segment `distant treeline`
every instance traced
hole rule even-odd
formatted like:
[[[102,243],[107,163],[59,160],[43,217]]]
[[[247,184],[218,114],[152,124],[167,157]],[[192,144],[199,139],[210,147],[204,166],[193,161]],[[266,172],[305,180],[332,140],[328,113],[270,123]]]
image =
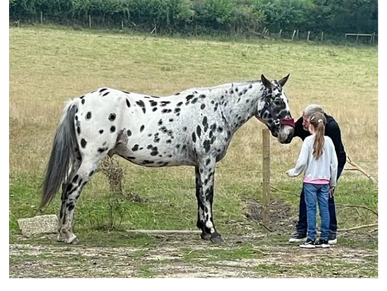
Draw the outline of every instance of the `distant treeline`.
[[[272,32],[294,32],[292,30],[309,31],[313,34],[324,32],[325,36],[342,36],[349,32],[358,33],[378,33],[378,0],[195,0],[191,1],[187,0],[9,0],[9,16],[11,21],[34,22],[39,22],[42,14],[45,22],[71,25],[89,25],[91,15],[94,24],[101,27],[130,28],[140,31],[151,32],[156,26],[156,32],[163,34],[200,35],[219,33],[248,35],[259,33],[265,28]]]

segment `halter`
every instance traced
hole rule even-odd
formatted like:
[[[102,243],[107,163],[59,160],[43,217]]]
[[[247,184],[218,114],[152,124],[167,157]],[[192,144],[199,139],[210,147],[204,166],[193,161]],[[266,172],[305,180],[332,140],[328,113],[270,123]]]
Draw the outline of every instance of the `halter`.
[[[287,118],[279,119],[273,119],[273,123],[271,127],[273,128],[271,128],[267,125],[268,126],[270,130],[274,129],[273,127],[279,128],[282,124],[283,126],[287,125],[292,127],[295,128],[295,126],[294,119],[290,117],[285,117]],[[261,121],[264,121],[263,116],[264,112],[269,111],[270,115],[273,116],[274,116],[270,105],[269,102],[265,102],[265,104],[261,111],[260,116],[256,118]]]

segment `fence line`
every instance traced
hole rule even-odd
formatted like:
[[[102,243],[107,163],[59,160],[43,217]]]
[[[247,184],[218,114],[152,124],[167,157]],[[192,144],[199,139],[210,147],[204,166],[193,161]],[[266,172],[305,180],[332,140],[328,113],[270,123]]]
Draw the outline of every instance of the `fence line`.
[[[371,34],[352,33],[347,33],[345,34],[345,38],[346,40],[348,36],[356,36],[356,43],[358,43],[359,37],[370,37],[370,39],[369,43],[372,44],[370,43],[374,44],[375,42],[375,37],[378,37],[378,34],[375,34],[375,32],[374,32]]]
[[[379,37],[374,31],[372,34],[360,33],[345,33],[345,41],[350,37],[356,37],[356,43],[360,42],[359,41],[359,37],[370,37],[369,44],[375,44],[375,39]],[[261,33],[253,30],[249,30],[250,35],[255,35],[262,38],[267,38],[271,37],[271,33],[268,28],[264,27]],[[296,40],[300,40],[300,32],[297,28],[295,31],[294,29],[291,38],[292,41]],[[93,28],[92,21],[92,15],[88,15],[88,24],[89,28]],[[307,42],[311,41],[311,31],[306,31],[306,40]],[[314,39],[319,39],[320,42],[323,42],[324,38],[324,33],[325,32],[321,31],[321,35],[319,38],[318,36]],[[44,24],[44,16],[42,11],[40,11],[40,24]],[[283,36],[284,33],[282,29],[278,33],[278,39],[285,39]],[[124,22],[122,19],[118,26],[123,32],[124,29]],[[150,33],[156,33],[156,24],[154,24],[153,29]],[[14,21],[14,22],[19,28],[20,24],[20,20]],[[272,34],[277,38],[277,32]],[[35,17],[33,20],[34,21],[38,20]],[[93,26],[98,27],[98,24]]]

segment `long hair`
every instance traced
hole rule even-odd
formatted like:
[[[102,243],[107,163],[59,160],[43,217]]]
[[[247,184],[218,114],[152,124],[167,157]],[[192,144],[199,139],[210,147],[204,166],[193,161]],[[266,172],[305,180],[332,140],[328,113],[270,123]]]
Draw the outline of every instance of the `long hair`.
[[[315,138],[313,146],[313,155],[317,161],[319,159],[323,152],[323,148],[325,140],[324,138],[326,122],[326,119],[323,113],[319,112],[316,112],[310,116],[310,123],[313,127],[315,131]]]

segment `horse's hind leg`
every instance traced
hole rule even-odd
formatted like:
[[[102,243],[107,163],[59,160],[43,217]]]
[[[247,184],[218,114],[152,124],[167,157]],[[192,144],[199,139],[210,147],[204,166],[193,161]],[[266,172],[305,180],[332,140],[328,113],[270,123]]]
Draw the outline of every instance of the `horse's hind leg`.
[[[98,166],[99,161],[91,161],[84,158],[78,170],[73,175],[63,191],[61,199],[61,207],[59,223],[59,228],[58,241],[64,241],[64,242],[76,244],[78,240],[72,231],[74,208],[84,186],[95,172]]]
[[[80,167],[82,160],[80,153],[77,147],[74,151],[75,153],[75,157],[73,158],[72,165],[71,169],[68,175],[67,180],[62,183],[62,198],[61,196],[62,205],[60,211],[60,217],[63,217],[65,209],[65,204],[62,202],[66,201],[65,197],[66,193],[66,188],[68,184],[71,184],[74,177]],[[59,220],[58,227],[58,232],[59,234],[57,240],[60,241],[65,241],[66,239],[65,234],[60,231],[62,226],[62,224]]]

